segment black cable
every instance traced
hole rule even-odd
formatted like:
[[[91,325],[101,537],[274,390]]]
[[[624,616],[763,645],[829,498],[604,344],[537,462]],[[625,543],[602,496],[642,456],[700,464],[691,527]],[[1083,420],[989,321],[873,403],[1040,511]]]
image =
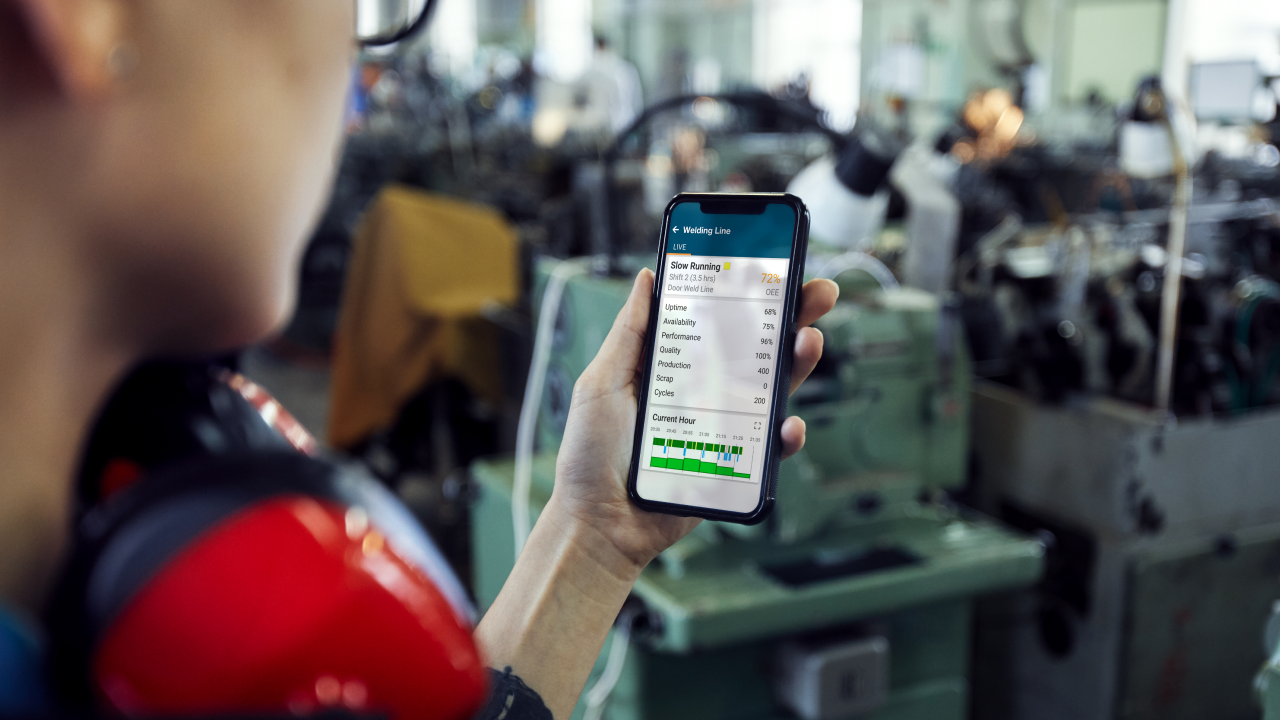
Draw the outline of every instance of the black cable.
[[[411,23],[396,31],[366,39],[359,40],[361,47],[373,47],[391,45],[417,33],[428,21],[437,0],[425,0],[423,7],[417,18]]]
[[[827,126],[818,115],[811,112],[814,108],[760,91],[741,91],[728,93],[680,95],[659,101],[645,108],[626,128],[621,131],[603,155],[603,179],[606,195],[605,246],[608,257],[608,273],[617,273],[618,244],[617,239],[621,231],[617,226],[620,213],[615,212],[618,205],[614,177],[614,167],[622,152],[623,144],[637,131],[648,124],[659,114],[705,99],[721,102],[744,108],[768,111],[795,121],[801,125],[819,131],[830,139],[837,153],[847,145],[850,137]]]
[[[613,144],[605,151],[604,158],[607,164],[614,162],[621,153],[622,146],[629,137],[661,113],[693,103],[704,98],[746,108],[774,111],[826,135],[838,148],[847,143],[849,137],[828,127],[816,116],[809,112],[809,108],[796,102],[776,97],[761,91],[744,91],[738,92],[699,95],[694,94],[671,97],[648,106],[616,138]]]

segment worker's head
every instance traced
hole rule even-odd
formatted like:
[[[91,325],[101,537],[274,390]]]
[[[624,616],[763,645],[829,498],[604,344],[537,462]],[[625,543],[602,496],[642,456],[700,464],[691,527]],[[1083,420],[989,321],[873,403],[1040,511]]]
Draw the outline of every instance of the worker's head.
[[[49,282],[71,283],[68,292],[91,295],[101,328],[147,352],[209,350],[252,341],[278,325],[288,312],[298,254],[329,187],[341,134],[343,104],[353,49],[354,3],[347,0],[0,0],[0,263],[20,261]]]

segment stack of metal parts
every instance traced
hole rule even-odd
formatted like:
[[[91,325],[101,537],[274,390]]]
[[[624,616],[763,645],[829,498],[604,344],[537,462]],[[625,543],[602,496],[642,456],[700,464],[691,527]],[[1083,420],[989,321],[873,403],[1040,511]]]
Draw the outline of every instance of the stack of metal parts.
[[[972,604],[976,595],[1033,584],[1042,570],[1042,545],[947,505],[941,491],[963,483],[968,431],[969,363],[961,335],[931,295],[912,290],[878,291],[843,301],[819,324],[826,337],[826,358],[791,407],[809,424],[806,450],[782,464],[776,509],[768,522],[752,527],[706,523],[667,551],[641,575],[632,598],[638,617],[624,668],[604,711],[608,718],[961,718],[967,716]],[[557,321],[530,500],[534,515],[545,505],[553,485],[555,457],[575,380],[596,353],[631,287],[629,279],[579,275],[569,281]],[[511,509],[514,463],[497,458],[471,467],[479,495],[473,508],[475,591],[482,608],[493,601],[513,564]],[[550,262],[539,265],[535,290],[546,283]]]
[[[1079,217],[1067,226],[1025,226],[1013,215],[974,242],[957,262],[958,283],[977,374],[1017,388],[1052,404],[1076,394],[1104,395],[1148,405],[1153,402],[1163,276],[1169,259],[1164,246],[1168,214],[1165,209]],[[1233,414],[1280,403],[1280,261],[1280,213],[1272,199],[1241,202],[1203,202],[1190,207],[1179,312],[1171,409],[1179,416]]]

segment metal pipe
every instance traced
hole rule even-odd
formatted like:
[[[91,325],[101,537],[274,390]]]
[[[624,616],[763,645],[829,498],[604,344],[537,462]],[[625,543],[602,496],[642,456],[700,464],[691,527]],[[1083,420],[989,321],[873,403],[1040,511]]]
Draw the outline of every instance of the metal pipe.
[[[1176,180],[1174,202],[1170,212],[1169,227],[1166,246],[1167,258],[1162,289],[1155,396],[1155,406],[1161,415],[1168,416],[1170,412],[1179,307],[1180,301],[1183,257],[1185,253],[1187,223],[1192,187],[1190,172],[1169,115],[1169,107],[1166,103],[1162,123],[1169,135],[1174,175]]]

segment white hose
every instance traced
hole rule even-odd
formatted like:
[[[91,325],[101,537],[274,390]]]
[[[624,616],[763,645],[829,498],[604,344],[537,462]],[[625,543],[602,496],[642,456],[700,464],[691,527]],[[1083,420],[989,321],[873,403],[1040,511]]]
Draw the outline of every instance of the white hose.
[[[531,531],[529,501],[530,497],[534,435],[554,337],[555,325],[565,285],[570,277],[587,272],[588,266],[583,260],[559,262],[550,274],[543,295],[535,338],[533,353],[517,430],[514,478],[512,496],[512,520],[514,539],[515,558],[518,558]]]
[[[586,694],[587,706],[583,720],[599,720],[603,711],[604,705],[620,677],[624,667],[629,644],[631,630],[636,614],[631,611],[624,611],[618,620],[605,667],[596,683]]]
[[[890,270],[878,259],[862,251],[850,251],[833,258],[823,265],[816,275],[817,278],[833,279],[843,272],[852,269],[860,269],[871,275],[881,286],[885,290],[897,289],[900,285]]]
[[[531,530],[529,513],[534,435],[549,363],[556,322],[565,286],[570,278],[588,271],[591,258],[573,261],[567,260],[558,264],[551,273],[543,293],[530,369],[517,430],[515,472],[512,495],[512,517],[515,555],[518,559]],[[619,618],[604,670],[594,686],[587,693],[587,707],[584,720],[599,720],[605,703],[621,675],[629,646],[630,634],[635,615],[633,611],[625,611]]]

